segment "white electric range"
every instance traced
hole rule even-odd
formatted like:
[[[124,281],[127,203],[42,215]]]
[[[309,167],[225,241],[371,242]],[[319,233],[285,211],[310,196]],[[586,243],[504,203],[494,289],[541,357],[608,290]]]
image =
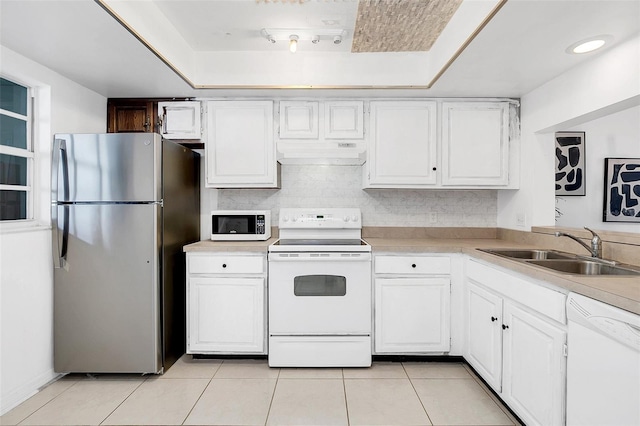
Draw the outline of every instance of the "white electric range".
[[[280,239],[269,247],[269,365],[275,367],[365,367],[371,365],[372,300],[371,293],[371,246],[361,239],[362,220],[360,210],[356,208],[285,209],[280,209],[279,226]]]

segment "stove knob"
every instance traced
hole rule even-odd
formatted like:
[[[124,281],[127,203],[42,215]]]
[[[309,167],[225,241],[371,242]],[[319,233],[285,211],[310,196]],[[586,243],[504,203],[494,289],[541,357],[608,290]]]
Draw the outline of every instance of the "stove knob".
[[[357,215],[353,215],[352,217],[352,221],[354,222],[358,222],[358,217]]]
[[[284,223],[285,222],[288,222],[289,220],[289,218],[286,214],[283,218]]]
[[[343,219],[343,221],[348,222],[350,221],[350,217],[348,216],[344,216]]]
[[[297,217],[295,216],[292,217],[292,222],[296,222],[297,221]]]

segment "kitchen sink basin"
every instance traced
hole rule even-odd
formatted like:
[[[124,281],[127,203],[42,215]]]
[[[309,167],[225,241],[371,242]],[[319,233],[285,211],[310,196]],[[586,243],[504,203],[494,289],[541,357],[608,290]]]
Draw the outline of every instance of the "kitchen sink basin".
[[[557,259],[551,260],[547,259],[545,260],[530,260],[527,263],[554,270],[558,272],[579,275],[625,275],[636,276],[640,275],[640,270],[629,269],[624,267],[616,266],[596,261],[577,259],[567,259],[561,260]]]
[[[531,249],[483,249],[482,251],[493,254],[509,258],[528,260],[555,259],[571,259],[576,256],[566,253],[558,252],[553,250]]]

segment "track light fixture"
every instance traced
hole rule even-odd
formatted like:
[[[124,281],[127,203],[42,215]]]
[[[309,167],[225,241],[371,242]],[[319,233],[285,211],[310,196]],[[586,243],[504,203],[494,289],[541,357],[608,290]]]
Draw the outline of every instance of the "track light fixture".
[[[342,29],[261,29],[261,36],[271,43],[276,43],[276,41],[287,41],[289,44],[289,50],[293,53],[297,52],[299,42],[305,42],[309,41],[314,45],[319,43],[323,40],[332,40],[334,45],[340,45],[347,35],[347,31]]]
[[[289,38],[289,49],[291,53],[295,53],[297,50],[297,46],[299,37],[296,35],[291,35]]]

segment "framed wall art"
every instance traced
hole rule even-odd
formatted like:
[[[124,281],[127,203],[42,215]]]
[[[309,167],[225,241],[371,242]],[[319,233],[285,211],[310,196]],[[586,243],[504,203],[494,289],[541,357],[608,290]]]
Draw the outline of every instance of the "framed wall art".
[[[604,214],[603,221],[608,222],[636,222],[640,223],[640,158],[605,158],[604,175],[605,180],[604,185]]]
[[[555,186],[556,196],[584,196],[586,192],[585,177],[585,132],[555,132],[555,138],[556,142],[555,149],[556,168],[555,179]]]

